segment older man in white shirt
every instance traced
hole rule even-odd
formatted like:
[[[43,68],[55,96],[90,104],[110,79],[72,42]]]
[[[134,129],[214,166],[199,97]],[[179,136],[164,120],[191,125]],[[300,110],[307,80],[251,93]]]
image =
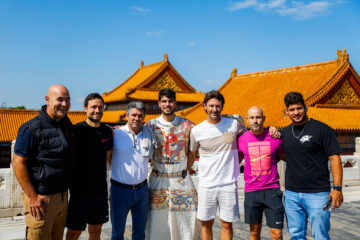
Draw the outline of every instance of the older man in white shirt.
[[[143,126],[143,122],[145,117],[145,107],[143,103],[139,101],[133,101],[128,104],[127,109],[127,124],[118,129],[114,130],[114,144],[111,164],[112,166],[110,197],[110,205],[112,229],[112,235],[111,239],[124,239],[124,234],[128,212],[131,210],[132,218],[132,239],[145,239],[145,229],[147,220],[149,204],[149,195],[147,182],[148,166],[149,157],[152,156],[155,139],[151,131],[147,126]]]

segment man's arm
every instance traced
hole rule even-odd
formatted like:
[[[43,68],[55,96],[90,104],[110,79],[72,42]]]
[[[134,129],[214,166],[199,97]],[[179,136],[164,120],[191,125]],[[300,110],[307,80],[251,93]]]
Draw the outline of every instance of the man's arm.
[[[111,131],[111,138],[110,138],[112,142],[110,146],[108,146],[112,149],[108,149],[107,152],[106,156],[106,160],[108,167],[108,168],[112,169],[110,168],[111,166],[111,161],[112,157],[113,145],[114,134],[114,130],[110,127]]]
[[[29,199],[29,203],[30,211],[31,215],[37,219],[42,219],[45,215],[45,211],[43,206],[43,202],[47,204],[48,204],[48,199],[44,196],[37,194],[30,180],[29,174],[26,166],[25,163],[28,159],[27,157],[22,157],[14,153],[13,158],[12,163],[11,163],[14,170],[16,176],[24,192],[27,196]]]
[[[340,156],[338,154],[330,156],[329,155],[329,160],[332,174],[333,178],[333,185],[335,185],[342,186],[343,170]],[[341,191],[336,190],[332,190],[330,194],[329,199],[331,196],[332,200],[332,209],[333,211],[336,206],[338,209],[343,202],[343,196]]]
[[[106,156],[106,161],[109,167],[111,166],[112,150],[113,152],[112,148],[111,150],[108,150]]]
[[[244,155],[243,152],[239,151],[238,151],[239,165],[240,166],[243,159],[244,159]]]
[[[187,170],[190,170],[193,165],[195,160],[197,156],[197,153],[196,152],[192,152],[190,150],[187,156]]]

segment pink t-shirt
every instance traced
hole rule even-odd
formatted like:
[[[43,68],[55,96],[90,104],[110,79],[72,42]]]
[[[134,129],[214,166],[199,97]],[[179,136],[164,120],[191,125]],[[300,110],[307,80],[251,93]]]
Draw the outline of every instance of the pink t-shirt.
[[[277,139],[271,138],[270,134],[268,129],[265,129],[263,133],[259,135],[253,135],[250,130],[246,132],[238,138],[238,150],[244,154],[245,163],[244,164],[244,170],[245,192],[249,192],[262,190],[272,188],[280,188],[279,181],[280,177],[279,177],[277,169],[277,153],[283,153],[283,143],[281,139]]]

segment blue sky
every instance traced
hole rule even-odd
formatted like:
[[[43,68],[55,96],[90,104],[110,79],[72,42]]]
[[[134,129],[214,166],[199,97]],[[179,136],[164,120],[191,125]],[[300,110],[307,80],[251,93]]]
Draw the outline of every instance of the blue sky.
[[[81,110],[84,97],[91,92],[103,92],[111,90],[125,80],[139,67],[140,61],[144,59],[145,65],[163,60],[163,53],[168,53],[170,62],[191,85],[201,92],[219,88],[228,78],[232,69],[236,67],[239,73],[245,73],[332,60],[337,59],[336,50],[346,48],[352,64],[360,75],[360,1],[336,1],[324,0],[300,1],[282,0],[200,1],[98,0],[51,0],[0,0],[0,104],[6,103],[7,107],[23,105],[31,109],[39,109],[45,102],[44,97],[49,86],[53,84],[64,84],[69,88],[72,100],[72,110]]]

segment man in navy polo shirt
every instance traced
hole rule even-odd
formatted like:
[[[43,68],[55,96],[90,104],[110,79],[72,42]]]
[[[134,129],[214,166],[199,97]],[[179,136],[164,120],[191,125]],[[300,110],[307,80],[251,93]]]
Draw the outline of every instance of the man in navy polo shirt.
[[[23,199],[26,228],[26,239],[57,240],[62,239],[67,215],[67,205],[68,201],[67,192],[70,182],[71,175],[74,156],[74,138],[72,128],[72,124],[67,115],[70,105],[70,94],[66,87],[62,85],[54,85],[49,88],[46,97],[45,95],[46,104],[42,107],[39,115],[22,125],[19,130],[14,150],[14,155],[12,161],[12,165],[17,178],[24,192]]]

